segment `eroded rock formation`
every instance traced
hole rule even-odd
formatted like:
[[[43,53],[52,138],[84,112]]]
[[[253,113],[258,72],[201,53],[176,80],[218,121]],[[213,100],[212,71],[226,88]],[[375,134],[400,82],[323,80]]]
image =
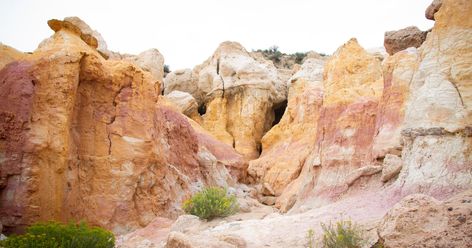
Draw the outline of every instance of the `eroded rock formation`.
[[[470,192],[472,181],[472,42],[472,2],[468,0],[434,1],[433,13],[436,23],[422,44],[401,43],[388,55],[381,51],[367,51],[352,38],[328,58],[311,53],[301,66],[293,66],[293,72],[282,71],[260,56],[248,52],[238,43],[224,42],[207,61],[193,69],[177,70],[166,76],[162,97],[161,54],[150,52],[151,60],[116,54],[106,59],[82,36],[91,32],[77,30],[64,24],[30,56],[8,48],[3,49],[5,65],[0,72],[0,204],[0,221],[8,231],[35,220],[79,218],[124,233],[149,224],[120,238],[120,247],[305,247],[307,230],[312,229],[314,238],[319,242],[323,231],[319,224],[349,218],[365,230],[366,247],[381,243],[388,247],[451,245],[465,248],[470,241]],[[206,184],[225,186],[232,185],[239,179],[256,185],[235,191],[242,210],[234,216],[206,222],[191,216],[181,216],[175,221],[182,199]],[[257,202],[255,198],[267,205],[274,205],[281,213]],[[277,111],[286,102],[286,111]],[[283,112],[282,118],[273,122]]]
[[[362,187],[364,191],[375,188],[384,187],[402,196],[414,193],[425,193],[442,199],[469,187],[472,180],[471,167],[472,162],[470,126],[470,79],[471,47],[463,38],[470,36],[471,22],[464,16],[472,11],[469,2],[445,2],[436,16],[436,24],[426,41],[418,50],[413,47],[386,58],[382,63],[360,47],[355,40],[351,40],[339,49],[326,63],[319,93],[308,94],[314,98],[321,98],[315,104],[307,102],[306,89],[301,93],[289,95],[289,107],[280,124],[270,130],[262,140],[268,141],[260,158],[250,162],[249,173],[257,178],[261,185],[260,194],[277,196],[276,206],[285,212],[299,200],[298,206],[307,201],[320,205],[335,201],[340,197],[360,193],[355,188]],[[300,111],[294,113],[303,117],[301,127],[308,125],[312,128],[294,128],[303,132],[302,138],[295,138],[295,143],[310,139],[309,143],[294,149],[289,145],[298,131],[288,131],[288,135],[275,134],[280,130],[286,130],[283,119],[295,119],[290,103],[299,97],[306,100],[297,102],[297,109],[310,109],[310,114]],[[284,153],[290,154],[289,164],[282,159]],[[398,178],[389,189],[389,180]],[[289,90],[296,92],[293,84]]]
[[[245,166],[242,156],[235,152],[232,147],[217,141],[184,116],[164,106],[159,100],[160,82],[156,81],[152,74],[144,71],[133,63],[119,60],[105,60],[82,34],[66,25],[59,29],[34,52],[23,59],[6,65],[0,72],[0,126],[1,168],[0,172],[1,194],[0,218],[5,230],[11,232],[38,220],[59,220],[82,219],[94,224],[109,228],[116,233],[123,233],[147,225],[157,216],[176,217],[179,212],[181,200],[206,184],[226,186],[233,184],[243,172]]]
[[[283,102],[286,98],[286,84],[278,78],[277,70],[271,62],[259,57],[252,57],[240,44],[233,42],[223,42],[212,56],[202,64],[197,66],[192,70],[181,70],[170,73],[166,78],[164,91],[166,95],[174,90],[184,91],[193,95],[198,102],[201,108],[205,109],[202,126],[220,140],[227,144],[231,145],[248,159],[253,159],[259,156],[261,137],[271,128],[274,117],[273,109],[274,105]]]

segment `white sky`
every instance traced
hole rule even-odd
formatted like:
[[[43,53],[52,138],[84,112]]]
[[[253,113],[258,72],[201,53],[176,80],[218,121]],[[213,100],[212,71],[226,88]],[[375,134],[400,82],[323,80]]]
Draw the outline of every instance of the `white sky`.
[[[103,35],[110,50],[135,54],[150,48],[157,48],[164,55],[166,62],[172,70],[187,67],[192,67],[202,62],[212,54],[220,42],[228,40],[237,41],[249,50],[269,47],[276,44],[282,52],[291,53],[313,50],[329,54],[333,52],[351,37],[356,37],[364,48],[378,47],[383,45],[383,35],[385,31],[394,30],[414,25],[425,31],[433,26],[433,22],[424,18],[424,11],[433,0],[249,0],[148,0],[80,0],[76,1],[56,0],[0,0],[0,42],[24,51],[33,51],[41,41],[53,34],[46,22],[50,19],[62,19],[67,16],[78,16]]]

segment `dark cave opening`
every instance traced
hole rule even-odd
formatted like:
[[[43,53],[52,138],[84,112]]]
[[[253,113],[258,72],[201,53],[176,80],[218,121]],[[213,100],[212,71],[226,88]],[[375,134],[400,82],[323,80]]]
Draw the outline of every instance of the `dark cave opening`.
[[[272,126],[274,126],[278,124],[282,118],[284,114],[287,107],[287,100],[284,101],[274,106],[273,110],[274,112],[274,121],[272,122]]]
[[[206,106],[207,105],[203,104],[199,106],[198,108],[198,112],[202,117],[206,112]]]

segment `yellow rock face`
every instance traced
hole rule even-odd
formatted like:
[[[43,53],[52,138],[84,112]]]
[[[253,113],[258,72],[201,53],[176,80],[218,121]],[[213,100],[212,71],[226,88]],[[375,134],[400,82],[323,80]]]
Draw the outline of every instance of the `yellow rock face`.
[[[273,119],[272,104],[265,90],[251,89],[239,91],[230,95],[229,94],[223,98],[218,97],[209,102],[206,113],[203,117],[203,127],[212,133],[215,137],[229,145],[232,145],[238,152],[242,154],[248,159],[258,158],[259,154],[260,141],[264,133],[269,129]]]
[[[314,148],[314,144],[316,139],[317,121],[319,117],[322,100],[322,89],[321,84],[300,79],[293,83],[289,91],[289,98],[286,111],[281,121],[268,132],[262,139],[263,152],[259,158],[250,162],[248,170],[249,174],[261,181],[265,186],[267,191],[272,195],[279,196],[291,181],[297,178],[304,163],[305,159]]]
[[[225,42],[220,45],[211,58],[193,69],[196,80],[194,84],[198,85],[198,92],[191,93],[197,96],[203,96],[203,104],[206,108],[206,112],[203,116],[203,126],[220,140],[232,146],[248,160],[257,158],[259,154],[261,138],[270,128],[274,118],[272,106],[284,100],[284,87],[277,76],[277,70],[270,62],[252,57],[240,44],[233,42]]]
[[[349,103],[363,99],[368,99],[377,100],[382,96],[383,82],[381,64],[375,57],[369,54],[358,44],[356,39],[351,39],[336,52],[327,63],[325,67],[324,78],[324,106]]]
[[[27,55],[13,48],[6,45],[0,43],[0,70],[6,65],[14,61],[19,60],[26,57]]]

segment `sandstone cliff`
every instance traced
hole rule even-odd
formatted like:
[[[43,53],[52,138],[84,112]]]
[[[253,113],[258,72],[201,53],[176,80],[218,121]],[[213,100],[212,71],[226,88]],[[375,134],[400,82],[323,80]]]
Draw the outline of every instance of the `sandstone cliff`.
[[[0,218],[5,230],[11,232],[34,221],[55,219],[59,220],[82,219],[111,229],[118,234],[146,225],[157,216],[175,217],[180,211],[180,203],[189,194],[208,184],[225,186],[233,184],[243,172],[244,164],[242,157],[229,146],[217,141],[198,127],[194,128],[190,120],[160,103],[160,82],[150,73],[144,71],[134,63],[123,60],[105,60],[80,32],[65,25],[50,38],[44,41],[34,53],[7,65],[0,72],[0,162],[1,203]]]
[[[349,218],[365,230],[366,248],[380,243],[387,247],[466,247],[470,243],[472,171],[472,42],[472,2],[468,0],[433,1],[425,14],[436,22],[430,32],[392,33],[386,47],[390,54],[368,52],[353,37],[328,58],[311,52],[300,66],[293,66],[292,71],[282,71],[257,53],[249,53],[237,42],[223,42],[209,59],[192,69],[177,70],[162,78],[163,56],[156,50],[149,50],[139,55],[126,55],[100,51],[100,40],[96,32],[74,18],[49,23],[56,33],[30,55],[2,46],[0,63],[0,221],[9,233],[37,220],[56,219],[60,220],[81,219],[112,229],[117,234],[128,233],[120,237],[119,247],[305,247],[307,230],[311,229],[318,242],[323,232],[319,224]],[[205,185],[229,186],[238,198],[242,210],[234,216],[205,222],[187,214],[178,217],[182,200]],[[238,180],[251,185],[238,185]]]
[[[220,45],[212,56],[202,64],[197,66],[192,70],[178,70],[166,76],[164,94],[168,94],[175,90],[182,91],[189,93],[197,100],[202,111],[202,126],[220,140],[234,148],[248,159],[258,158],[261,145],[261,138],[272,126],[274,116],[273,107],[286,99],[286,87],[285,82],[278,78],[277,70],[271,62],[259,57],[253,57],[240,44],[233,42],[225,42]]]

